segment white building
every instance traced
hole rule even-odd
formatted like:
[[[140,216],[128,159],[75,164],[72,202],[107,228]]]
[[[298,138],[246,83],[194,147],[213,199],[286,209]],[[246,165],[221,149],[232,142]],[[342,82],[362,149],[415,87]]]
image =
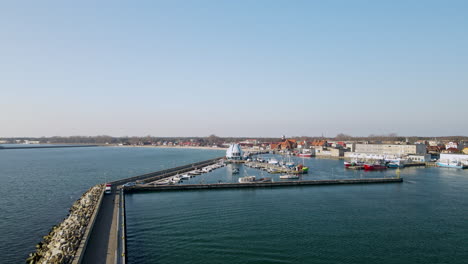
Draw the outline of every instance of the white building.
[[[231,144],[228,148],[226,152],[226,158],[232,160],[241,160],[243,156],[243,152],[239,144]]]
[[[426,144],[401,145],[397,144],[356,144],[355,149],[355,153],[371,154],[378,155],[384,155],[405,156],[411,154],[426,154]]]

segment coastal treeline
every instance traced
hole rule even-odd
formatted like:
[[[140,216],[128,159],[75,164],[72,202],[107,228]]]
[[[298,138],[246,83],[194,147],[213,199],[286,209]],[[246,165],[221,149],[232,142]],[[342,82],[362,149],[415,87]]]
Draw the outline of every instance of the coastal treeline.
[[[18,137],[0,138],[0,143],[7,144],[37,143],[40,144],[91,144],[104,145],[108,144],[117,145],[155,145],[166,144],[198,146],[221,146],[226,143],[243,142],[255,142],[256,144],[278,142],[282,140],[281,136],[276,138],[266,137],[221,137],[214,135],[210,135],[206,137],[157,137],[149,135],[141,137],[133,136],[114,137],[107,135],[100,135],[96,136],[74,136],[62,137],[58,136],[50,137]],[[342,133],[338,133],[335,137],[324,137],[294,136],[288,138],[300,141],[328,140],[343,141],[366,141],[370,142],[389,141],[403,141],[414,142],[424,140],[447,140],[456,142],[459,141],[468,141],[468,136],[462,136],[429,137],[409,136],[399,136],[395,133],[378,135],[372,134],[366,137],[356,137]]]

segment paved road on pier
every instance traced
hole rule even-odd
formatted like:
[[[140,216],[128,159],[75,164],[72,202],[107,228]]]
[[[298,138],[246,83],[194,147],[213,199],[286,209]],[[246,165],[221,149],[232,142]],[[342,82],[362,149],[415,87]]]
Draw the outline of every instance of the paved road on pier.
[[[109,245],[116,243],[116,241],[109,241],[116,236],[111,236],[111,230],[114,212],[114,203],[116,198],[115,189],[112,194],[108,195],[104,195],[102,202],[101,207],[98,214],[96,218],[95,224],[93,229],[85,251],[82,263],[106,263],[106,259],[108,258],[108,254],[113,254],[108,252]],[[113,243],[108,243],[110,242],[115,242]]]

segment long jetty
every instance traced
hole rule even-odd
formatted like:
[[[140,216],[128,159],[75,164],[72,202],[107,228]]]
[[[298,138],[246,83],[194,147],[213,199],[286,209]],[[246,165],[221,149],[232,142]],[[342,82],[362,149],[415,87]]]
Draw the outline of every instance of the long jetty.
[[[34,146],[20,146],[14,147],[4,146],[0,146],[0,150],[6,150],[25,149],[43,149],[48,148],[46,149],[55,148],[69,148],[88,147],[97,147],[100,145],[39,145],[41,146],[36,145]]]
[[[398,183],[404,180],[401,178],[369,178],[365,179],[343,179],[321,180],[295,181],[273,182],[263,182],[241,183],[227,183],[205,184],[191,184],[169,185],[150,186],[146,185],[139,185],[124,189],[126,193],[141,192],[164,191],[187,190],[217,189],[236,188],[266,188],[279,187],[298,186],[321,185],[332,185],[355,184],[389,183]]]

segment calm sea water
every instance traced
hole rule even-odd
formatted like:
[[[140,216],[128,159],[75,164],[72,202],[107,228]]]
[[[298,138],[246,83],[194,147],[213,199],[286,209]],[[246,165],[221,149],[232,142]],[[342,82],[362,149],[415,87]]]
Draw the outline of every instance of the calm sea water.
[[[33,251],[35,246],[49,231],[52,226],[62,221],[66,216],[71,205],[84,192],[92,186],[96,184],[159,170],[208,159],[223,155],[225,151],[182,149],[107,147],[91,147],[86,148],[29,149],[7,150],[0,150],[0,249],[0,263],[23,263],[29,253]]]
[[[400,171],[405,183],[389,184],[294,187],[266,189],[214,190],[131,194],[126,196],[128,257],[129,263],[468,263],[468,170],[433,168],[407,168]],[[305,164],[311,166],[310,174],[303,177],[310,179],[367,177],[388,177],[396,175],[394,170],[383,172],[344,171],[342,161],[318,159],[308,159]],[[230,175],[230,166],[198,177],[189,181],[216,182],[235,182],[239,176]],[[251,175],[259,171],[246,169],[240,166],[240,171]]]

